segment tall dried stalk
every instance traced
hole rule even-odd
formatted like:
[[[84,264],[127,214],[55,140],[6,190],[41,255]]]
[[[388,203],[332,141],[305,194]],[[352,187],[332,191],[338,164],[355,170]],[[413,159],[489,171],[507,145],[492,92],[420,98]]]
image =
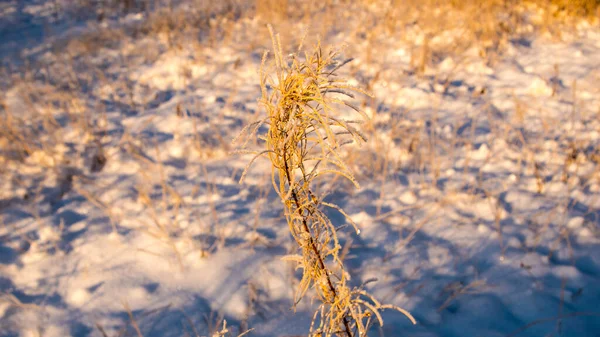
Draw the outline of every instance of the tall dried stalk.
[[[249,167],[258,157],[267,157],[272,165],[271,180],[274,188],[285,206],[285,213],[290,232],[298,246],[299,254],[285,256],[285,260],[297,263],[297,268],[303,269],[303,275],[295,296],[296,305],[311,288],[321,303],[314,315],[310,330],[310,336],[366,336],[369,326],[375,322],[384,325],[379,311],[388,308],[395,309],[403,313],[415,324],[414,318],[403,309],[390,305],[383,305],[364,290],[363,286],[351,288],[348,284],[349,276],[339,255],[341,248],[338,240],[337,229],[323,211],[323,207],[333,208],[342,213],[358,234],[360,230],[341,208],[325,201],[311,190],[318,177],[329,175],[345,177],[358,187],[357,183],[349,169],[344,163],[339,152],[342,145],[365,142],[365,137],[353,126],[360,121],[342,119],[334,105],[348,107],[368,119],[364,113],[342,100],[343,96],[352,98],[354,93],[366,93],[359,89],[349,86],[346,81],[337,77],[336,71],[350,60],[340,62],[336,60],[337,52],[324,53],[319,42],[312,52],[304,52],[301,44],[296,53],[284,58],[279,37],[269,26],[273,43],[274,56],[270,63],[266,52],[263,57],[261,68],[262,97],[260,101],[268,116],[247,126],[236,140],[246,137],[239,152],[256,154],[243,172],[241,182]],[[265,125],[269,130],[257,137],[264,142],[266,149],[261,151],[244,150],[247,144]],[[275,76],[268,76],[267,66],[274,68]]]

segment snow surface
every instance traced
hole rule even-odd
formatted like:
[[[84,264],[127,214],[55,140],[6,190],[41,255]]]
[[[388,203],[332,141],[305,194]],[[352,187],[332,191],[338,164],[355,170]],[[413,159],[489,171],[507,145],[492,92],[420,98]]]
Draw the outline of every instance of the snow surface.
[[[294,336],[307,334],[314,305],[307,299],[291,310],[297,275],[280,257],[293,250],[280,202],[271,190],[268,163],[258,160],[242,185],[237,183],[249,157],[231,154],[231,139],[261,112],[257,103],[260,57],[269,40],[257,20],[245,19],[233,23],[231,37],[207,46],[188,44],[170,49],[151,38],[126,38],[116,46],[101,46],[85,55],[101,26],[52,17],[47,1],[10,1],[0,4],[0,53],[5,64],[19,64],[16,54],[47,66],[34,68],[32,79],[3,80],[4,115],[12,111],[36,124],[45,111],[53,115],[58,126],[39,137],[46,145],[20,162],[2,158],[0,189],[0,336],[115,336],[135,336],[134,324],[147,336],[209,335],[224,317],[234,334],[253,327],[248,336]],[[509,44],[506,54],[490,65],[475,52],[448,56],[436,64],[429,64],[421,75],[410,73],[410,47],[395,39],[382,37],[376,55],[368,55],[361,35],[339,30],[326,41],[349,44],[346,53],[355,57],[344,73],[365,87],[378,73],[371,89],[377,100],[365,104],[372,128],[368,143],[345,154],[363,188],[356,190],[344,182],[324,183],[319,189],[330,192],[326,199],[342,207],[360,225],[361,235],[343,229],[342,244],[351,244],[346,260],[354,285],[376,277],[367,287],[379,300],[408,309],[419,322],[413,326],[404,316],[386,310],[380,332],[387,336],[600,336],[600,85],[600,29],[587,26],[558,42],[542,35]],[[264,40],[252,50],[242,44],[245,34],[262,29]],[[30,90],[51,102],[68,96],[68,107],[27,100]],[[39,35],[42,25],[69,32],[53,50],[56,34]],[[89,169],[98,148],[99,141],[107,163],[97,171]],[[88,116],[89,128],[68,119],[65,108],[74,116]],[[132,14],[114,25],[135,25],[141,18]],[[77,76],[78,90],[56,79]],[[20,28],[35,38],[28,44],[21,44]],[[331,211],[332,221],[344,225],[344,217]],[[65,85],[61,92],[47,88]]]

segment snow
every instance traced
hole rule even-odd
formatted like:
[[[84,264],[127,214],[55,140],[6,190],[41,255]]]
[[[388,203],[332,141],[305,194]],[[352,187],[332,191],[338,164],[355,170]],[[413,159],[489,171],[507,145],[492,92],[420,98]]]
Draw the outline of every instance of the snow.
[[[225,318],[234,336],[252,327],[249,336],[266,337],[306,335],[316,303],[307,298],[291,311],[298,273],[280,257],[294,251],[280,201],[272,190],[269,163],[258,160],[241,184],[237,183],[251,156],[235,154],[231,141],[244,126],[261,115],[259,77],[261,54],[271,44],[260,19],[247,17],[221,22],[198,41],[198,30],[154,39],[143,25],[148,14],[108,15],[104,23],[96,23],[96,12],[62,16],[52,2],[75,12],[68,1],[29,0],[0,3],[0,56],[10,75],[0,80],[0,121],[10,117],[27,132],[20,142],[0,134],[0,336],[57,336],[136,335],[128,310],[146,337],[209,335]],[[528,35],[527,41],[509,41],[506,53],[489,63],[475,46],[458,55],[440,53],[419,74],[412,63],[425,43],[436,49],[461,33],[453,29],[431,39],[416,24],[406,29],[404,37],[368,32],[360,24],[360,12],[345,31],[339,23],[323,40],[347,45],[343,55],[356,58],[340,71],[353,85],[368,87],[375,99],[356,98],[371,119],[361,126],[369,142],[343,153],[362,187],[359,191],[343,181],[324,181],[315,189],[328,193],[325,200],[341,206],[360,227],[359,236],[336,210],[326,210],[350,249],[344,260],[354,286],[376,277],[367,287],[376,298],[409,310],[419,322],[415,325],[391,310],[384,312],[385,325],[378,330],[387,336],[508,336],[596,336],[600,330],[600,122],[599,118],[600,32],[597,24],[581,24],[561,41],[538,34]],[[297,44],[293,31],[306,23],[280,23],[284,47]],[[180,0],[172,5],[189,13],[193,0]],[[99,152],[107,159],[99,170],[90,169]],[[110,40],[106,32],[122,28],[118,41]],[[32,149],[20,160],[20,144],[27,144]],[[521,330],[529,323],[565,315]],[[20,41],[19,28],[31,39]],[[43,26],[55,27],[43,34]]]

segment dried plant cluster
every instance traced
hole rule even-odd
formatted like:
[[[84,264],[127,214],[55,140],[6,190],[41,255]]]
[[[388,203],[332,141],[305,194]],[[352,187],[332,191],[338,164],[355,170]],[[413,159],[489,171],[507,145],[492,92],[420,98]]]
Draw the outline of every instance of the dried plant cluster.
[[[304,273],[296,293],[296,305],[309,290],[313,289],[321,304],[314,315],[310,330],[310,336],[366,336],[370,325],[374,323],[383,324],[380,311],[387,308],[395,309],[403,313],[414,323],[414,318],[406,311],[395,306],[381,304],[362,287],[352,287],[348,284],[349,276],[340,257],[341,248],[335,226],[323,211],[324,207],[332,208],[342,213],[358,234],[360,230],[341,208],[316,195],[312,190],[317,178],[328,175],[337,175],[348,179],[358,188],[358,184],[341,158],[340,149],[343,145],[365,142],[365,138],[355,126],[359,121],[342,119],[335,106],[349,107],[366,119],[365,114],[342,99],[344,97],[353,97],[353,93],[367,93],[349,85],[346,81],[337,77],[336,71],[350,60],[339,62],[336,51],[324,53],[319,42],[312,52],[303,52],[302,42],[296,53],[284,58],[279,37],[270,28],[274,54],[270,63],[266,52],[262,59],[261,73],[262,103],[268,116],[247,126],[240,136],[248,138],[243,142],[241,152],[250,152],[256,154],[242,175],[242,180],[253,161],[260,157],[267,157],[272,165],[272,185],[283,203],[290,232],[298,247],[299,254],[286,256],[285,260],[295,262]],[[268,131],[258,137],[266,146],[265,150],[253,152],[244,150],[248,140],[258,134],[262,126],[268,126]],[[274,66],[275,76],[268,76],[267,63]]]

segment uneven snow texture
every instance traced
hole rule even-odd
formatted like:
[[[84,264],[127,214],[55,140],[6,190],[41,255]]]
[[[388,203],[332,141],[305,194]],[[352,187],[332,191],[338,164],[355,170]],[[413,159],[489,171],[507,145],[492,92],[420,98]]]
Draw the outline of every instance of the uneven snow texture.
[[[136,325],[145,337],[208,335],[220,328],[225,317],[233,335],[252,327],[249,336],[272,337],[306,335],[314,307],[307,298],[293,311],[291,307],[298,274],[279,258],[293,250],[280,202],[271,190],[268,162],[257,161],[243,185],[237,183],[249,157],[232,153],[231,141],[244,125],[260,116],[258,73],[262,52],[270,43],[263,27],[250,18],[210,24],[227,32],[212,40],[173,40],[166,33],[150,39],[135,29],[145,14],[134,14],[102,24],[52,16],[51,1],[10,1],[0,4],[0,53],[6,64],[23,67],[1,82],[0,119],[11,114],[32,123],[30,138],[44,144],[19,160],[14,141],[0,140],[0,336],[136,336]],[[343,69],[344,75],[372,91],[376,99],[364,99],[364,107],[371,120],[363,126],[369,142],[344,154],[362,187],[359,191],[340,181],[325,181],[316,189],[329,192],[325,199],[342,207],[362,227],[359,237],[347,226],[339,239],[351,248],[345,260],[355,286],[376,277],[367,287],[379,300],[408,309],[419,322],[414,326],[402,315],[386,310],[384,327],[373,329],[372,335],[399,336],[600,336],[600,85],[600,31],[588,26],[559,42],[542,35],[509,42],[505,55],[489,63],[475,51],[459,55],[450,54],[427,65],[421,74],[413,71],[409,45],[393,37],[379,36],[376,47],[368,45],[366,28],[358,26],[352,33],[342,30],[326,35],[325,42],[349,44],[345,52],[356,59]],[[16,27],[36,36],[30,44],[22,44]],[[343,226],[345,217],[331,211],[332,222]],[[26,55],[34,65],[27,68],[14,54]],[[57,31],[40,36],[35,32],[49,25]],[[115,45],[113,34],[137,34],[137,38],[121,37]],[[110,27],[123,27],[124,33],[108,33]],[[177,3],[185,10],[186,0]]]

